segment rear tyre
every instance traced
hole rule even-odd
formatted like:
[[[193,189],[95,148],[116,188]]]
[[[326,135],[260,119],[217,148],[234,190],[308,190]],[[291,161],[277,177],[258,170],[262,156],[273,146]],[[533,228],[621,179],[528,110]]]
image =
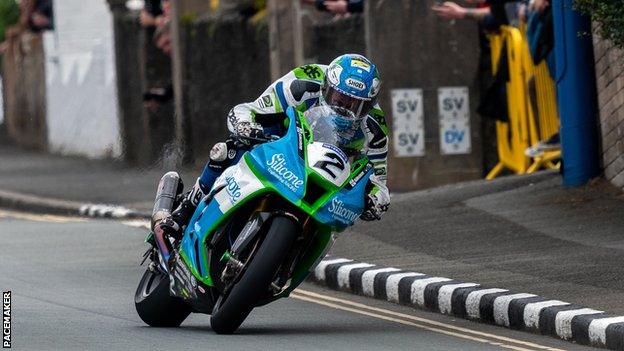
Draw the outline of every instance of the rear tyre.
[[[169,291],[169,281],[168,277],[160,272],[147,269],[140,281],[135,294],[135,307],[141,319],[147,324],[153,327],[178,327],[187,318],[191,311],[190,307],[180,299],[170,296]]]
[[[214,308],[211,318],[211,327],[218,334],[231,334],[239,327],[260,299],[264,297],[263,293],[267,290],[297,236],[298,227],[291,219],[283,217],[274,217],[266,237],[260,246],[256,255],[252,259],[239,281],[232,287],[230,292],[225,299],[219,298]]]

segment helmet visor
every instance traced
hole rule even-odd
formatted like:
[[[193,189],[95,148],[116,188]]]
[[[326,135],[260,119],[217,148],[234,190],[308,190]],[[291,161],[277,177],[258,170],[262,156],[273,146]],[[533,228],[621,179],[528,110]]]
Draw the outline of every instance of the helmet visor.
[[[323,97],[326,104],[332,107],[338,108],[337,110],[343,109],[351,112],[355,117],[360,118],[369,112],[370,108],[370,102],[366,100],[359,99],[345,94],[335,89],[328,85],[324,90]],[[339,113],[341,111],[335,111]]]

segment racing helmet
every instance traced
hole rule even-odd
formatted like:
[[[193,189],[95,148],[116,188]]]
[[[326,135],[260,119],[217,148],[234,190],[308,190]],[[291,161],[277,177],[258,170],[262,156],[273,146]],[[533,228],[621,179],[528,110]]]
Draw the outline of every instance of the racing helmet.
[[[376,104],[381,82],[376,65],[362,55],[354,54],[345,54],[334,59],[327,68],[323,85],[321,91],[321,103],[330,107],[343,117],[343,121],[337,121],[346,129],[358,129],[363,119]]]

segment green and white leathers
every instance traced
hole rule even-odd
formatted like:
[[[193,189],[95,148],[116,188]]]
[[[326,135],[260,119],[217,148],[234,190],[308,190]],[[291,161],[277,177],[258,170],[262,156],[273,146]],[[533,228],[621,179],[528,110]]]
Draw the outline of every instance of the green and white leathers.
[[[240,124],[255,123],[257,114],[273,114],[283,112],[289,107],[293,107],[302,113],[312,107],[322,103],[321,88],[324,83],[326,73],[329,66],[318,64],[309,64],[294,69],[270,85],[259,98],[252,102],[239,104],[232,109],[228,116],[228,129],[236,135]],[[374,167],[375,173],[374,182],[376,186],[385,188],[387,172],[388,131],[384,113],[376,103],[362,122],[360,130],[356,131],[345,146],[349,152],[366,154]],[[373,194],[380,189],[372,189]]]

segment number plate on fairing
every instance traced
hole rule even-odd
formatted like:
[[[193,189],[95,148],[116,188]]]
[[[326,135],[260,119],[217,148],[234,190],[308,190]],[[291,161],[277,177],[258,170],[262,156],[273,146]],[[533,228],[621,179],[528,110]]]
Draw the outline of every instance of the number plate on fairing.
[[[308,166],[336,186],[342,186],[348,178],[350,174],[350,165],[346,154],[336,146],[329,144],[315,142],[308,145],[307,149],[308,159]]]

